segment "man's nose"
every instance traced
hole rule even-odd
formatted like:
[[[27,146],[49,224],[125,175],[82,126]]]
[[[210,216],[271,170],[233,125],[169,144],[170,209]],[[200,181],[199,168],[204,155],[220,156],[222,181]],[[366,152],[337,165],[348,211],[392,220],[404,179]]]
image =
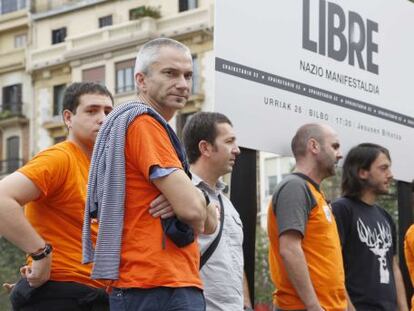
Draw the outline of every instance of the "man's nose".
[[[190,89],[192,81],[192,80],[190,77],[189,79],[184,76],[185,75],[179,75],[181,76],[177,77],[176,86],[177,88],[182,89]]]
[[[237,144],[233,150],[233,153],[237,155],[239,155],[241,153],[240,149],[238,145]]]
[[[102,124],[104,121],[106,117],[105,111],[103,111],[99,113],[98,120],[98,124],[101,125],[102,125]]]

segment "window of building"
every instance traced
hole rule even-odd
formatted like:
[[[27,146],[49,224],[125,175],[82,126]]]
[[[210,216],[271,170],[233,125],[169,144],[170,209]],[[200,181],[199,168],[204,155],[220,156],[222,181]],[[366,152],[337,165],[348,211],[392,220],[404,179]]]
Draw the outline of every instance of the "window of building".
[[[19,150],[20,140],[19,136],[12,136],[7,139],[7,168],[6,173],[11,173],[18,169],[20,166],[20,157]]]
[[[66,27],[63,27],[58,29],[52,30],[52,44],[57,44],[65,41],[66,35],[67,35],[67,31]]]
[[[17,48],[22,48],[26,47],[27,38],[27,34],[26,33],[24,34],[15,35],[14,38],[14,47]]]
[[[131,91],[133,91],[135,86],[134,77],[134,73],[135,59],[125,61],[121,62],[115,64],[116,70],[116,88],[115,92],[117,93],[121,93]]]
[[[99,20],[99,28],[102,28],[107,26],[111,26],[113,23],[112,19],[112,15],[107,15],[109,16],[100,17]]]
[[[98,66],[100,67],[89,68],[91,69],[86,69],[82,71],[82,81],[85,82],[93,82],[98,83],[104,85],[105,83],[105,66]]]
[[[53,116],[61,115],[61,114],[63,110],[63,97],[66,86],[65,84],[60,84],[62,85],[55,85],[53,88]]]
[[[198,6],[198,1],[196,0],[179,0],[179,12],[188,11],[186,10],[196,9]]]
[[[265,159],[264,165],[265,177],[265,195],[268,196],[272,195],[278,182],[278,158],[276,157],[273,157]]]
[[[273,175],[271,176],[267,176],[266,185],[266,196],[271,196],[273,193],[277,185],[277,176]]]
[[[3,87],[3,96],[2,111],[8,111],[12,113],[14,115],[21,114],[22,110],[22,84],[17,84],[9,86]]]
[[[200,62],[198,57],[196,56],[198,55],[192,55],[193,65],[192,88],[192,94],[196,94],[200,93],[200,71],[201,73],[200,66]]]
[[[26,6],[26,0],[0,0],[0,10],[1,14],[5,14],[13,12],[19,10],[24,9]]]

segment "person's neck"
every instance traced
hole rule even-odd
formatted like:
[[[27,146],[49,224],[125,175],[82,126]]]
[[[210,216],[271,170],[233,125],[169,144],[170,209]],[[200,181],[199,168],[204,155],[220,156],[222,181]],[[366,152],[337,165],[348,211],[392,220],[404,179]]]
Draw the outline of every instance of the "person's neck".
[[[138,100],[153,108],[156,111],[168,122],[171,120],[174,115],[175,111],[170,111],[161,106],[150,98],[144,94],[140,94],[142,93],[138,94]]]
[[[297,163],[294,172],[295,172],[303,174],[307,176],[319,185],[325,177],[320,175],[319,171],[314,168],[315,167],[299,164],[301,163]]]
[[[81,143],[72,137],[73,136],[69,134],[67,138],[67,141],[69,141],[77,146],[84,152],[88,159],[91,159],[92,154],[93,150],[93,146],[88,146],[84,144]]]
[[[367,204],[368,205],[374,205],[374,204],[377,200],[377,195],[371,191],[367,190],[363,191],[359,199],[363,202]]]
[[[199,160],[195,163],[190,165],[190,170],[202,179],[204,182],[208,184],[210,188],[214,190],[216,187],[216,185],[220,176],[216,176],[209,166],[201,161]]]

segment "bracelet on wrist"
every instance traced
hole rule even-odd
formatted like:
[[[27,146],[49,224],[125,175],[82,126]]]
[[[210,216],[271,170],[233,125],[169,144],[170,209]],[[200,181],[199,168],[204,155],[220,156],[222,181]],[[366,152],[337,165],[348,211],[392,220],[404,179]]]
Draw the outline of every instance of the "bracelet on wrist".
[[[40,260],[46,257],[51,253],[53,249],[51,245],[47,243],[46,243],[44,248],[38,250],[38,251],[28,254],[28,257],[30,257],[35,261]]]

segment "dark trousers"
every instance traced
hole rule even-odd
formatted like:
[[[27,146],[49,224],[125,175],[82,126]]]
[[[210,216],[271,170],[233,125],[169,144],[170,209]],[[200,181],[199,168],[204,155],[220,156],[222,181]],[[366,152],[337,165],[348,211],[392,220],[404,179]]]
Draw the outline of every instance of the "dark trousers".
[[[156,287],[158,288],[144,289],[133,288],[127,289],[122,289],[114,288],[110,296],[110,307],[111,311],[206,311],[205,302],[203,294],[200,289],[193,287],[174,288],[164,287]]]
[[[60,311],[109,311],[109,303],[108,296],[104,290],[91,287],[79,283],[71,282],[65,282],[49,281],[37,288],[31,288],[26,279],[21,279],[10,294],[10,298],[14,311],[43,311],[47,310]]]

